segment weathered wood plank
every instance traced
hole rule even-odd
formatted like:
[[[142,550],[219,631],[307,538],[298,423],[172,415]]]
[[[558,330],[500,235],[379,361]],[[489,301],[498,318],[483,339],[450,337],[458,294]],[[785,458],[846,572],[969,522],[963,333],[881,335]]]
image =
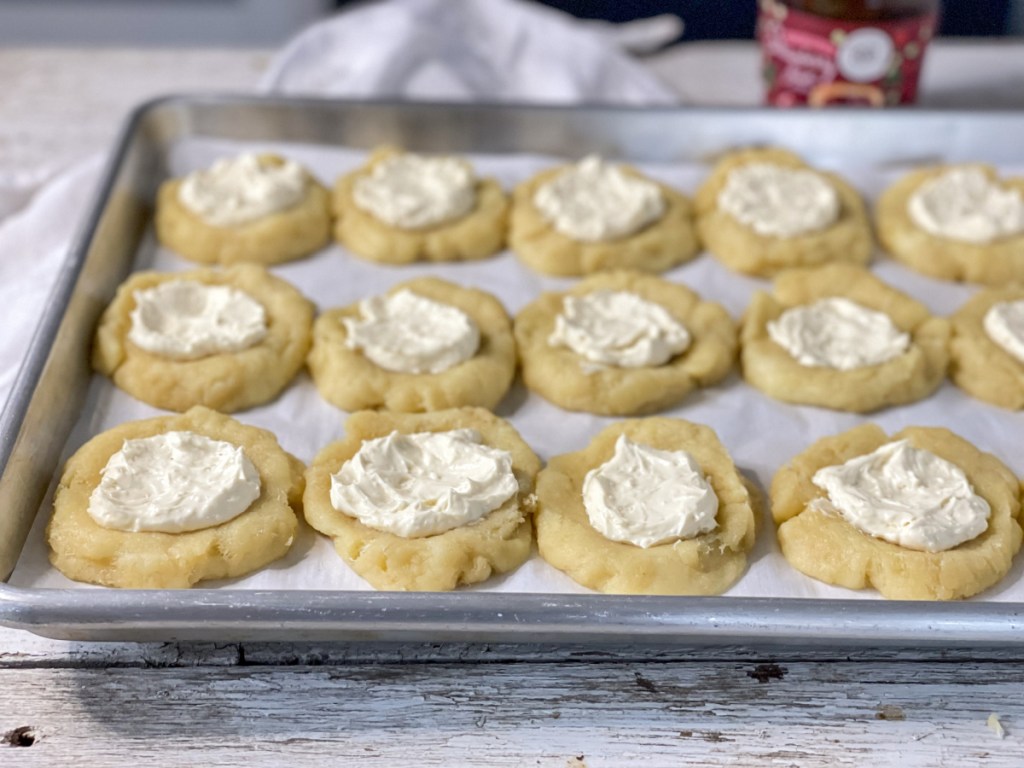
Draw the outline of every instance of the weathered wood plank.
[[[207,666],[324,666],[391,663],[498,663],[502,662],[565,663],[627,662],[646,663],[729,661],[750,663],[802,661],[908,661],[947,662],[1014,661],[1022,657],[1020,649],[926,649],[762,648],[725,645],[702,647],[664,647],[453,643],[138,643],[98,643],[49,640],[26,635],[8,639],[0,635],[0,668],[149,668]]]
[[[419,766],[574,765],[621,767],[625,765],[876,765],[1021,766],[1024,756],[1024,663],[1012,663],[805,663],[760,668],[740,662],[639,664],[402,664],[335,667],[164,669],[0,669],[0,733],[12,733],[10,740],[32,740],[31,747],[0,747],[0,764],[11,767],[110,764],[144,761],[163,766],[298,766],[322,764],[324,757],[368,765]],[[985,725],[990,713],[998,713],[1008,734],[1002,740]]]

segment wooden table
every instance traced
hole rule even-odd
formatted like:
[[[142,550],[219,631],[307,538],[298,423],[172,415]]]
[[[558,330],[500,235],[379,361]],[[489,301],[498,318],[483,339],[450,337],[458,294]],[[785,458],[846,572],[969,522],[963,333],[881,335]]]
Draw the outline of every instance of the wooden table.
[[[79,643],[48,640],[0,627],[0,766],[122,765],[134,762],[163,766],[319,766],[326,763],[401,766],[707,766],[913,766],[1024,766],[1024,665],[1015,651],[852,651],[848,649],[605,649],[462,645],[155,644]],[[0,174],[23,179],[42,179],[74,159],[107,146],[123,113],[141,99],[165,92],[250,89],[267,61],[266,51],[14,50],[0,50]],[[1024,46],[939,45],[926,70],[925,101],[941,106],[1024,105]],[[652,66],[691,103],[756,103],[756,51],[748,44],[679,48],[650,59]],[[1001,739],[992,714],[1006,729]]]

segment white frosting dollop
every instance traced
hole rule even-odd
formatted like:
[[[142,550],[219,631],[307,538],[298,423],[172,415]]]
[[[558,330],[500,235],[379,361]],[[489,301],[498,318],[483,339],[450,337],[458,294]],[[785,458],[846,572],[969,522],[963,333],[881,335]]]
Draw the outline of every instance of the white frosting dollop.
[[[359,303],[361,317],[342,319],[347,332],[346,344],[348,348],[361,350],[366,357],[385,370],[406,373],[440,373],[473,357],[478,349],[480,338],[479,330],[473,319],[456,307],[419,296],[406,288],[394,293],[369,298]]]
[[[856,457],[840,465],[821,468],[812,478],[813,483],[827,493],[827,499],[816,502],[820,509],[836,513],[862,532],[909,549],[936,552],[947,550],[978,536],[987,528],[990,511],[988,502],[976,494],[963,471],[954,464],[928,451],[911,446],[908,440],[899,440],[884,445],[871,453]]]
[[[133,294],[135,306],[130,315],[131,325],[127,337],[133,344],[151,353],[178,360],[190,360],[221,353],[237,352],[248,348],[264,339],[268,332],[264,307],[246,293],[230,286],[210,285],[188,280],[171,280]]]
[[[983,328],[991,340],[1020,362],[1024,363],[1024,300],[998,302],[990,307],[983,319]]]
[[[538,187],[533,196],[533,204],[543,217],[559,232],[575,240],[587,242],[610,240],[631,235],[661,217],[667,207],[658,184],[624,173],[619,166],[606,163],[598,156],[588,156],[578,163],[569,167],[547,182]]]
[[[622,367],[660,366],[690,346],[691,336],[686,327],[676,319],[661,305],[646,300],[634,293],[623,291],[599,290],[580,296],[567,295],[563,301],[563,310],[555,317],[555,327],[548,340],[550,345],[567,347],[586,360],[599,365]]]
[[[258,471],[239,446],[187,431],[172,431],[145,438],[125,440],[121,449],[112,455],[101,472],[101,480],[91,494],[87,511],[92,519],[105,528],[134,532],[149,531],[176,533],[199,530],[224,523],[243,513],[260,495],[261,481]]]
[[[821,175],[812,171],[759,162],[741,166],[730,172],[717,198],[718,207],[738,221],[763,236],[788,238],[824,229],[836,222],[840,214],[840,201],[836,189]]]
[[[173,280],[132,294],[136,306],[131,312],[131,327],[128,331],[128,340],[137,347],[172,359],[188,360],[224,352],[238,352],[260,342],[267,335],[266,312],[261,304],[246,293],[230,286],[213,286],[186,280]]]
[[[375,164],[370,172],[357,178],[353,187],[353,200],[357,206],[390,226],[402,229],[414,229],[432,226],[457,219],[470,212],[476,206],[476,177],[470,165],[460,158],[448,156],[425,156],[409,153],[404,153],[391,156]]]
[[[693,457],[685,451],[664,451],[631,441],[626,435],[620,435],[616,443],[613,457],[585,475],[582,491],[584,506],[592,527],[610,540],[630,543],[645,548],[675,540],[692,538],[715,528],[718,508],[718,498]]]
[[[191,173],[181,183],[178,194],[180,203],[213,226],[228,227],[246,223],[291,207],[300,202],[305,195],[307,182],[305,174],[299,165],[291,161],[278,164],[269,162],[257,155],[246,153],[233,158],[220,160],[208,169]]]
[[[479,520],[501,506],[518,492],[519,486],[512,470],[512,458],[508,452],[485,445],[476,429],[458,429],[439,433],[392,434],[364,442],[358,452],[331,476],[330,498],[334,508],[375,529],[408,538],[435,535]]]
[[[798,306],[785,311],[776,319],[767,324],[768,336],[802,365],[813,367],[827,367],[844,371],[885,362],[904,353],[910,345],[910,335],[899,330],[886,314],[870,309],[843,297],[829,297],[807,305]]]
[[[907,212],[916,225],[934,235],[970,243],[982,244],[1024,232],[1024,200],[1018,190],[1004,188],[992,182],[981,168],[974,166],[962,166],[949,169],[921,184],[908,199]]]

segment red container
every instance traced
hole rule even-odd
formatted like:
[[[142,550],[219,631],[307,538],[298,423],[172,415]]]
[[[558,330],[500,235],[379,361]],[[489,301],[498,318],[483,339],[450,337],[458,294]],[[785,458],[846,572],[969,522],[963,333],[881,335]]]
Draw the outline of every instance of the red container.
[[[762,49],[767,104],[778,106],[824,106],[831,105],[884,106],[912,103],[916,98],[918,80],[925,51],[936,27],[939,0],[759,0],[758,36]]]

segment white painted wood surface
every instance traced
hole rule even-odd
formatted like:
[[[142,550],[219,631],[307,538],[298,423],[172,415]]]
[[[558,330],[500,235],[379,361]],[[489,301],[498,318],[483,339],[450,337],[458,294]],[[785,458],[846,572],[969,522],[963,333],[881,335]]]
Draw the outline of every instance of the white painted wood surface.
[[[604,649],[458,645],[159,644],[79,643],[49,640],[0,627],[0,766],[122,765],[133,761],[162,766],[301,766],[327,763],[391,766],[739,766],[1024,766],[1024,665],[1017,651],[930,652],[923,661],[912,651],[790,650],[770,653],[748,649]],[[124,113],[140,100],[172,91],[252,89],[266,61],[266,51],[6,50],[0,56],[0,180],[40,181],[73,160],[108,146]],[[1024,103],[1024,46],[939,46],[926,71],[926,91],[940,104]],[[691,46],[651,58],[651,65],[691,103],[757,103],[756,54],[751,46]],[[985,723],[994,712],[1007,732],[1002,740]]]
[[[957,664],[838,662],[787,662],[772,666],[717,661],[645,663],[353,664],[330,666],[127,669],[7,669],[0,672],[3,729],[9,741],[32,745],[0,747],[0,761],[5,767],[116,764],[138,761],[161,766],[321,766],[328,757],[338,765],[445,766],[537,765],[542,766],[804,766],[1000,766],[1018,768],[1024,760],[1024,667],[1016,663]],[[995,711],[1007,731],[1001,740],[985,723]]]

